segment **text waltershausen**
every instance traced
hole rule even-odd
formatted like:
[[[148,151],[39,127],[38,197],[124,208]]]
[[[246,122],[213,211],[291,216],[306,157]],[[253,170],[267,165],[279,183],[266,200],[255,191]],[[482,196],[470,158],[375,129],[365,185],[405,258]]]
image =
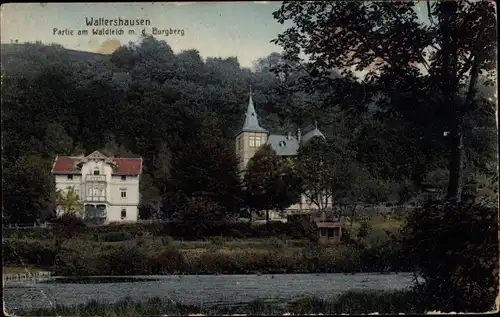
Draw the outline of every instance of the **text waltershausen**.
[[[147,26],[151,25],[151,21],[148,19],[126,19],[118,18],[114,19],[98,18],[92,18],[94,17],[88,18],[86,16],[85,20],[86,26]]]

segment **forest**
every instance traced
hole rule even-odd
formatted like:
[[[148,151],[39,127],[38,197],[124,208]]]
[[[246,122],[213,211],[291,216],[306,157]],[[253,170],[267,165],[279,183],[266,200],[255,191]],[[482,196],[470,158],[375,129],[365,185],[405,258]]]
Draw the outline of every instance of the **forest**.
[[[440,195],[464,199],[488,198],[496,200],[497,186],[497,148],[492,57],[488,55],[491,39],[483,38],[481,44],[471,47],[477,32],[461,33],[454,61],[444,61],[446,45],[440,25],[418,26],[408,5],[395,6],[405,21],[396,20],[391,14],[394,7],[383,6],[338,5],[332,32],[338,36],[329,43],[313,37],[297,37],[293,32],[313,32],[325,25],[324,5],[311,4],[310,12],[295,12],[294,3],[286,3],[274,14],[278,22],[288,19],[294,11],[296,27],[277,36],[275,42],[285,50],[257,59],[252,69],[240,67],[237,58],[201,57],[196,48],[175,54],[169,44],[150,36],[121,47],[111,55],[105,55],[73,51],[56,44],[29,43],[19,44],[2,44],[2,125],[3,213],[4,221],[15,223],[31,223],[52,213],[55,202],[54,184],[50,171],[55,156],[88,154],[97,149],[110,156],[143,157],[144,165],[141,180],[141,218],[163,217],[177,210],[204,208],[208,202],[190,198],[204,196],[215,204],[225,204],[227,210],[239,210],[242,206],[259,207],[287,207],[282,204],[254,203],[258,195],[252,194],[251,204],[237,173],[234,137],[242,125],[251,87],[261,126],[274,133],[286,133],[317,122],[329,145],[322,153],[304,153],[304,155],[323,155],[329,163],[316,177],[323,177],[331,188],[342,189],[335,197],[341,203],[408,202],[428,188],[436,189]],[[478,5],[457,10],[461,29],[468,23],[471,31],[483,27],[482,33],[494,32],[485,23],[478,26],[468,17],[487,9]],[[386,28],[363,29],[363,19],[345,21],[356,9],[384,16],[378,23]],[[445,62],[457,67],[455,90],[447,96],[439,84]],[[411,64],[419,62],[416,52],[434,44],[442,49],[429,55],[427,71],[419,73]],[[376,48],[364,41],[369,38],[384,38],[385,46]],[[406,23],[408,34],[399,34],[388,26]],[[399,50],[406,37],[419,38],[409,49]],[[301,50],[310,51],[313,57],[306,63],[296,55]],[[431,11],[439,19],[449,18],[437,4]],[[344,32],[340,25],[348,25],[364,36],[355,38],[353,34]],[[302,175],[317,168],[302,162]],[[459,133],[455,126],[457,109],[461,112]],[[459,153],[459,176],[456,165],[456,148],[464,149]],[[310,22],[312,12],[317,15],[316,23]],[[364,77],[357,75],[353,70],[366,73]]]

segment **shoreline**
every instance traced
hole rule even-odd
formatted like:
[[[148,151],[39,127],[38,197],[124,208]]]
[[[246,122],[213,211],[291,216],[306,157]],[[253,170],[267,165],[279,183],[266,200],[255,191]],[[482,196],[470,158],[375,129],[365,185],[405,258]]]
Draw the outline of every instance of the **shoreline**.
[[[418,297],[412,290],[380,290],[348,291],[336,296],[328,296],[324,298],[316,297],[304,297],[280,301],[275,301],[260,299],[245,303],[231,303],[223,305],[191,305],[173,301],[167,298],[154,297],[143,301],[134,301],[126,297],[112,303],[95,300],[91,300],[84,304],[76,305],[57,305],[51,309],[14,310],[13,313],[25,316],[46,316],[50,315],[65,316],[119,316],[160,315],[185,315],[189,314],[218,315],[224,315],[243,314],[247,315],[264,314],[282,315],[287,313],[294,314],[309,314],[370,313],[377,312],[382,314],[401,313],[418,313],[417,302]]]
[[[51,275],[54,277],[66,277],[70,278],[93,277],[124,277],[169,276],[263,276],[267,275],[271,276],[290,275],[320,275],[331,274],[354,275],[387,275],[408,274],[412,274],[412,272],[406,271],[391,272],[383,271],[378,272],[374,271],[367,272],[361,271],[352,272],[344,271],[324,271],[318,272],[314,271],[306,272],[302,271],[298,272],[290,271],[292,272],[272,271],[271,270],[264,272],[237,272],[233,273],[225,272],[216,273],[208,272],[210,273],[198,272],[176,272],[165,274],[154,274],[146,275],[141,273],[137,274],[132,273],[128,275],[114,275],[110,274],[96,275]]]
[[[264,276],[269,275],[269,276],[292,275],[322,275],[331,274],[354,275],[387,275],[410,274],[413,272],[409,271],[371,271],[365,272],[361,271],[349,272],[284,272],[280,271],[274,272],[230,273],[226,272],[222,273],[202,273],[176,272],[161,274],[140,274],[118,275],[102,274],[104,275],[54,275],[54,271],[48,270],[43,270],[45,271],[26,273],[3,273],[4,280],[12,280],[11,277],[18,275],[34,276],[33,279],[45,279],[37,276],[40,275],[46,276],[50,279],[72,278],[76,279],[81,278],[127,278],[148,278],[157,277],[180,276]]]

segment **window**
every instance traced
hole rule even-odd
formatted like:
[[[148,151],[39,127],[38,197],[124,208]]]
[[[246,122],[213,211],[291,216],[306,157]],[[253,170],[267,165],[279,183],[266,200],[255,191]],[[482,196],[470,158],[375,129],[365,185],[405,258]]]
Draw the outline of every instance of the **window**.
[[[239,137],[238,140],[238,150],[241,150],[243,148],[242,145],[242,137]]]
[[[93,174],[95,175],[99,175],[100,174],[99,170],[94,170]]]
[[[122,209],[121,210],[121,216],[122,220],[124,218],[126,218],[126,209],[124,208]]]
[[[122,175],[121,178],[122,181],[125,181],[126,180],[126,176],[124,175]]]
[[[334,236],[334,229],[332,228],[328,228],[328,238],[333,238]]]
[[[320,231],[320,235],[323,236],[327,236],[327,228],[321,228]]]
[[[121,191],[121,198],[126,198],[126,191]]]
[[[73,180],[73,175],[67,175],[67,179],[69,180]]]
[[[250,136],[249,139],[249,146],[252,147],[259,147],[261,144],[261,137],[259,136]]]
[[[256,147],[260,147],[261,146],[261,142],[262,140],[260,136],[255,138],[257,139],[256,140],[255,145]]]

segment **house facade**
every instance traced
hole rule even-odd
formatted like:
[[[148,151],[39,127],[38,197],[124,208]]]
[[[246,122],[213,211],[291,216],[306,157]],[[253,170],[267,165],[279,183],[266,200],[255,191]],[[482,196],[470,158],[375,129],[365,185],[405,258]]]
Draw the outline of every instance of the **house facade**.
[[[139,184],[142,171],[142,158],[129,158],[107,157],[97,150],[87,156],[57,156],[53,164],[52,173],[55,179],[56,190],[67,191],[69,187],[73,187],[84,207],[84,218],[98,218],[103,219],[104,223],[115,222],[134,222],[138,221],[139,189]]]
[[[277,155],[284,157],[292,157],[297,155],[300,147],[314,138],[318,137],[326,140],[324,134],[318,128],[316,123],[312,129],[309,129],[303,133],[299,127],[295,133],[290,132],[286,135],[273,134],[260,126],[256,110],[252,98],[251,91],[250,93],[245,120],[242,128],[236,136],[236,153],[240,160],[239,169],[243,176],[249,161],[255,154],[261,145],[267,144],[275,151]],[[287,212],[318,210],[319,208],[317,205],[308,199],[306,194],[302,194],[299,202],[287,208]],[[332,201],[330,197],[323,207],[328,208],[332,206]]]

